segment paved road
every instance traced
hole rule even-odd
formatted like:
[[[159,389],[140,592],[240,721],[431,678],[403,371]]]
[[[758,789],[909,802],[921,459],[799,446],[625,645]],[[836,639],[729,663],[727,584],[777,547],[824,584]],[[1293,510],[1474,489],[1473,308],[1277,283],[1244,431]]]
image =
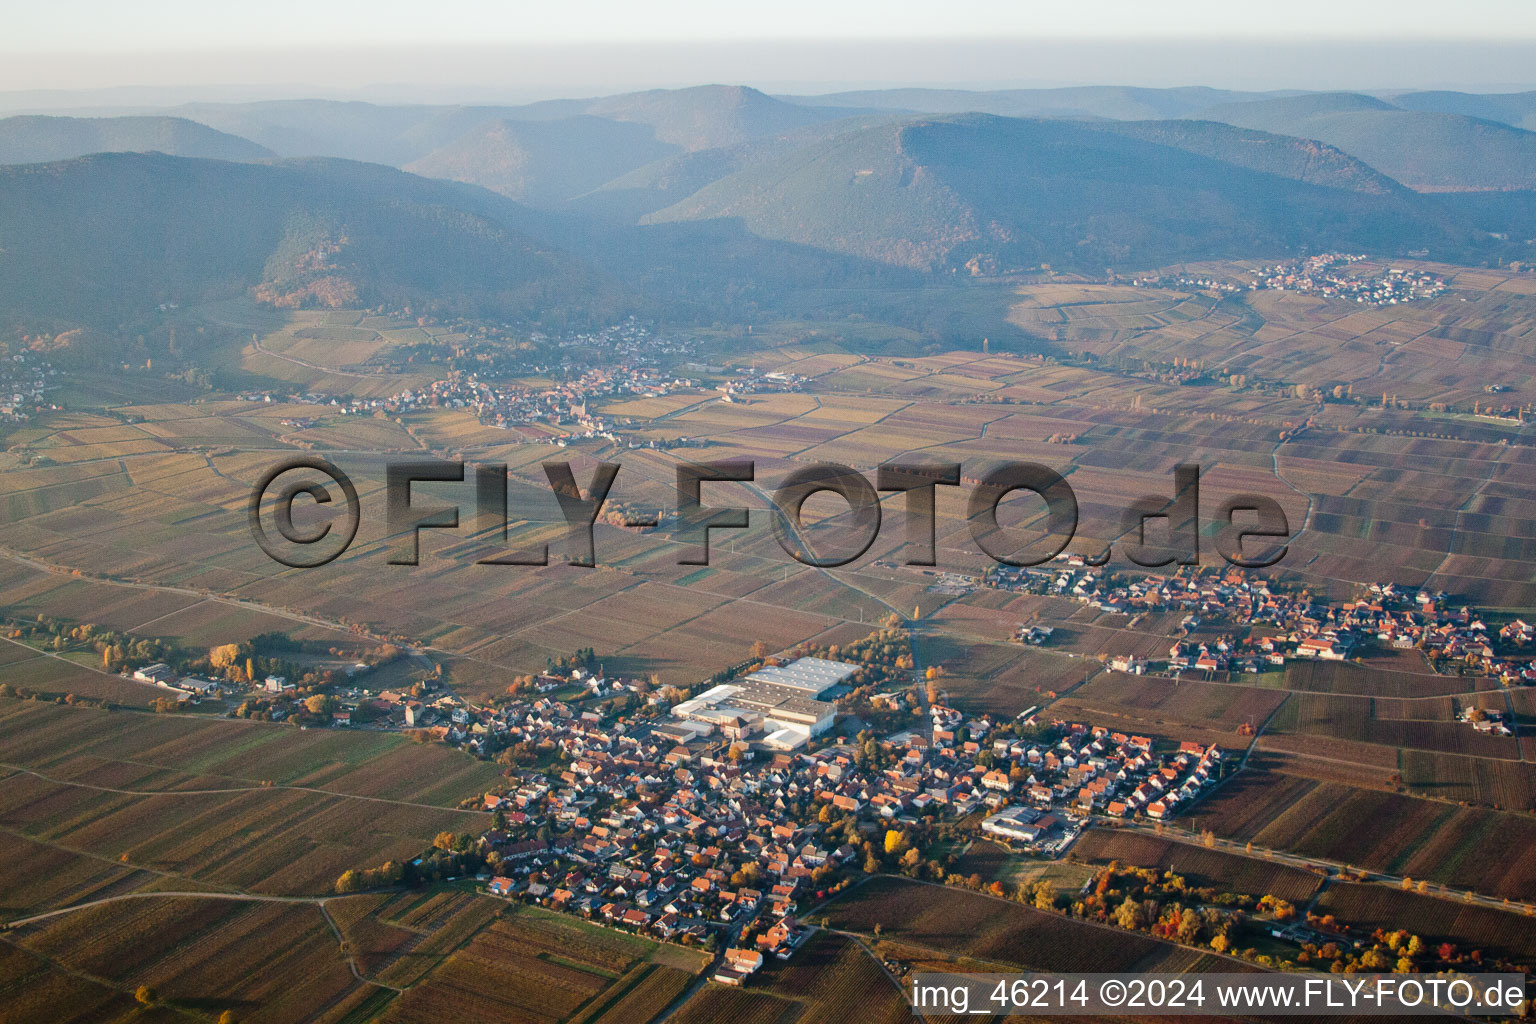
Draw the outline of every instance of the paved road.
[[[721,933],[722,937],[717,946],[715,955],[693,982],[689,984],[675,1000],[650,1020],[649,1024],[662,1024],[684,1006],[713,976],[725,956],[725,951],[736,944],[747,923],[744,919],[734,922]]]
[[[1326,868],[1325,875],[1341,881],[1347,868],[1352,876],[1363,876],[1363,880],[1396,888],[1402,888],[1403,876],[1369,870],[1320,857],[1301,855],[1255,845],[1250,852],[1245,844],[1217,837],[1209,847],[1254,858],[1259,858],[1315,872],[1318,867]],[[1477,893],[1430,883],[1424,895],[1464,904],[1471,904],[1512,913],[1536,912],[1536,905],[1511,902]],[[1191,845],[1207,846],[1201,836],[1193,831],[1176,826],[1164,825],[1159,832],[1156,826],[1113,818],[1118,828],[1154,835]]]

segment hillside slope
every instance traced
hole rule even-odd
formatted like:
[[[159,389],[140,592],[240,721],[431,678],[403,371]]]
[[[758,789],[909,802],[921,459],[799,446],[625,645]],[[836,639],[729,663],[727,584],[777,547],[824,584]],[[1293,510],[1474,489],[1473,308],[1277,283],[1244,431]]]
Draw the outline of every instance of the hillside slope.
[[[38,163],[70,159],[92,153],[113,152],[161,152],[169,155],[239,161],[254,161],[272,158],[272,152],[255,143],[184,118],[162,116],[86,117],[24,115],[0,119],[0,164]]]
[[[1161,89],[1115,86],[1087,86],[1046,89],[966,90],[907,88],[848,92],[811,96],[785,96],[786,100],[808,106],[834,106],[936,114],[983,113],[1014,117],[1055,117],[1083,119],[1141,120],[1180,117],[1217,104],[1237,103],[1274,95],[1195,87]]]
[[[956,267],[975,258],[1014,266],[1048,262],[1087,267],[1156,263],[1185,258],[1287,251],[1302,246],[1349,246],[1381,252],[1465,245],[1471,234],[1451,226],[1449,217],[1402,190],[1377,194],[1311,185],[1084,124],[964,115],[908,120],[871,126],[745,167],[646,219],[654,223],[738,217],[753,234],[895,265],[930,270]]]
[[[1519,128],[1536,131],[1536,91],[1509,93],[1482,94],[1447,91],[1424,91],[1392,95],[1388,97],[1391,103],[1403,109],[1432,112],[1458,114],[1504,123]]]
[[[1214,121],[1164,120],[1160,121],[1097,122],[1094,128],[1172,147],[1251,170],[1325,187],[1383,195],[1402,190],[1403,185],[1335,147],[1305,139],[1242,128]]]
[[[711,85],[685,89],[648,91],[605,98],[588,103],[583,111],[590,115],[651,126],[659,140],[693,151],[715,148],[788,132],[861,113],[835,106],[809,107],[785,102],[745,86]]]
[[[1305,96],[1221,106],[1201,112],[1198,117],[1263,131],[1316,140],[1332,145],[1409,187],[1427,191],[1520,189],[1536,188],[1536,134],[1502,123],[1455,113],[1401,109],[1380,99],[1352,94],[1316,94]]]
[[[138,154],[106,154],[66,162],[0,167],[0,314],[80,322],[107,321],[143,313],[164,302],[185,303],[247,292],[278,306],[350,306],[375,304],[513,316],[606,317],[629,301],[614,284],[588,265],[516,230],[519,207],[497,196],[372,165],[323,160],[257,165]]]
[[[476,184],[520,201],[540,205],[556,205],[597,188],[633,170],[677,153],[678,147],[658,140],[650,127],[583,115],[559,120],[522,122],[497,119],[405,166],[412,173]]]

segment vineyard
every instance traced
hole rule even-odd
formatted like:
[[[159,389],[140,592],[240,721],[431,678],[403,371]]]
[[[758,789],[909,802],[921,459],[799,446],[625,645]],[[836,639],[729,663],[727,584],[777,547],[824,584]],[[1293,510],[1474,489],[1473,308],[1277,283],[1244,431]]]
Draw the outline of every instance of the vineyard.
[[[1404,784],[1412,790],[1446,799],[1483,804],[1504,810],[1536,811],[1536,765],[1522,761],[1511,761],[1404,750],[1401,759],[1401,772]]]
[[[790,963],[779,968],[768,978],[770,991],[787,998],[798,998],[808,1003],[798,1020],[800,1024],[838,1024],[855,1020],[872,1024],[907,1024],[913,1017],[905,999],[871,955],[853,941],[839,936],[820,934],[795,954]]]
[[[1463,953],[1477,948],[1528,967],[1536,962],[1536,919],[1514,911],[1504,911],[1453,900],[1374,885],[1342,883],[1331,885],[1319,902],[1319,912],[1331,913],[1357,931],[1405,929],[1429,943],[1454,942]]]
[[[1314,693],[1294,694],[1270,724],[1270,731],[1322,736],[1382,746],[1388,756],[1398,748],[1472,755],[1491,758],[1518,759],[1519,749],[1514,737],[1501,737],[1480,733],[1449,715],[1442,720],[1391,717],[1389,713],[1402,712],[1412,702]]]
[[[1425,879],[1494,896],[1525,900],[1536,898],[1536,822],[1527,816],[1306,779],[1282,773],[1245,771],[1233,779],[1220,792],[1197,806],[1186,823],[1225,837],[1366,868]]]
[[[767,994],[755,989],[728,988],[711,982],[702,987],[670,1020],[668,1024],[794,1024],[802,1008],[799,1003]]]
[[[1170,870],[1184,877],[1191,887],[1210,887],[1218,892],[1229,892],[1258,897],[1270,894],[1300,905],[1310,899],[1320,885],[1321,877],[1301,869],[1135,832],[1094,829],[1086,833],[1076,846],[1078,857],[1096,864],[1117,860],[1122,864]]]
[[[415,932],[418,937],[403,944],[398,955],[380,966],[375,979],[384,984],[400,987],[415,985],[431,971],[444,964],[467,942],[495,918],[499,910],[497,901],[460,892],[436,892],[423,899],[415,894],[404,894],[380,909],[377,917],[382,923]]]
[[[385,1022],[439,1022],[445,1020],[507,1021],[522,1024],[555,1024],[582,1015],[582,1021],[636,1019],[610,1016],[619,1006],[636,1013],[648,1005],[663,1006],[686,986],[687,972],[637,963],[657,948],[652,942],[532,908],[509,909],[499,901],[460,893],[438,893],[412,906],[398,907],[394,924],[431,928],[423,942],[378,979],[395,985],[413,967],[407,961],[428,960],[426,976],[390,1004]]]
[[[66,972],[27,950],[12,945],[0,945],[0,974],[5,980],[0,990],[6,1000],[5,1017],[8,1024],[127,1024],[131,1021],[143,1021],[140,1009],[128,993]]]
[[[1128,933],[1108,934],[1096,926],[959,889],[917,883],[881,876],[840,896],[825,908],[831,927],[873,935],[876,926],[893,939],[933,947],[954,955],[969,956],[1025,969],[1075,971],[1129,971],[1141,959],[1164,948],[1164,944],[1144,936]]]
[[[312,1019],[318,1010],[342,999],[358,988],[320,911],[314,906],[168,897],[130,900],[91,908],[22,929],[18,940],[23,946],[56,962],[65,969],[105,980],[131,993],[139,985],[149,985],[170,999],[219,1007],[260,1006],[263,1021],[296,1022]]]
[[[686,971],[662,965],[646,963],[635,968],[610,990],[610,1002],[593,1005],[588,1012],[572,1020],[572,1024],[629,1024],[651,1020],[674,1001],[683,993],[694,976]]]

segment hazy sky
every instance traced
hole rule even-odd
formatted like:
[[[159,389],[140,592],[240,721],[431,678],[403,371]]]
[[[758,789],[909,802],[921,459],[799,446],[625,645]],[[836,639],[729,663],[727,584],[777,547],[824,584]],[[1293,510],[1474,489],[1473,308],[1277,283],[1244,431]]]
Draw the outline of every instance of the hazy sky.
[[[227,84],[354,90],[382,83],[558,94],[587,83],[599,89],[728,79],[777,88],[900,84],[1033,85],[1097,82],[1275,87],[1388,87],[1520,85],[1536,78],[1536,3],[1531,0],[1182,0],[921,0],[788,0],[748,5],[722,0],[559,0],[534,4],[508,0],[274,0],[240,5],[196,0],[54,0],[10,7],[0,18],[0,90]]]

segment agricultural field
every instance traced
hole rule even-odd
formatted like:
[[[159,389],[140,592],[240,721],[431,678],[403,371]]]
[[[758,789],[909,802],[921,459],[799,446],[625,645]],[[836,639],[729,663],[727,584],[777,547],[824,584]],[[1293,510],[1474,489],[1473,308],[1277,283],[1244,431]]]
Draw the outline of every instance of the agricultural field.
[[[1453,755],[1470,755],[1480,759],[1519,760],[1520,752],[1516,739],[1479,733],[1465,723],[1458,722],[1443,701],[1431,699],[1432,709],[1416,709],[1411,705],[1421,703],[1400,698],[1376,698],[1315,693],[1295,693],[1266,730],[1281,734],[1310,735],[1393,748],[1407,748],[1417,751],[1438,751]],[[1446,717],[1430,717],[1435,710]]]
[[[1259,727],[1288,699],[1286,694],[1266,689],[1235,684],[1166,679],[1104,671],[1069,694],[1073,717],[1095,722],[1108,718],[1142,721],[1141,730],[1177,736],[1181,727],[1225,736],[1217,743],[1234,746],[1246,742],[1237,733],[1243,725]]]
[[[1356,931],[1366,933],[1378,928],[1388,930],[1405,929],[1433,946],[1446,941],[1454,943],[1462,954],[1478,949],[1490,956],[1502,957],[1527,969],[1536,959],[1536,920],[1524,913],[1494,909],[1454,899],[1409,892],[1384,886],[1349,883],[1333,883],[1318,902],[1318,913],[1330,913]]]
[[[462,831],[489,820],[485,815],[453,809],[458,802],[479,795],[495,776],[494,767],[444,747],[420,749],[400,737],[373,733],[307,732],[266,724],[106,711],[11,699],[0,701],[0,772],[8,776],[0,802],[0,821],[19,842],[31,841],[18,855],[69,860],[64,851],[104,861],[126,875],[136,871],[172,875],[212,885],[280,895],[325,894],[344,870],[414,857],[440,831]],[[92,888],[131,885],[112,871],[59,864]]]
[[[155,881],[160,876],[106,858],[93,856],[41,843],[13,833],[0,833],[0,914],[0,920],[9,921],[32,913],[109,897],[136,890]]]
[[[1168,944],[1140,935],[1118,931],[1112,933],[1101,927],[967,891],[887,877],[879,877],[846,892],[824,908],[831,927],[872,935],[877,924],[883,937],[1013,968],[1047,971],[1131,971],[1145,958],[1161,954]]]
[[[605,1004],[595,1001],[590,1008],[572,1020],[581,1024],[627,1024],[634,1021],[650,1021],[679,998],[696,976],[682,969],[647,962],[634,968],[603,995],[610,1001]]]
[[[699,990],[671,1019],[678,1024],[793,1024],[802,1009],[799,1003],[754,989],[730,988],[710,983]]]
[[[476,902],[474,920],[482,925],[472,932],[460,928],[451,945],[434,932],[432,941],[448,955],[390,1004],[384,1022],[437,1021],[455,1019],[556,1024],[579,1016],[586,1022],[628,1000],[629,1007],[665,1006],[667,991],[680,992],[687,974],[674,968],[641,962],[657,948],[655,943],[536,910],[501,910],[498,901],[483,897],[463,897]],[[408,955],[413,958],[426,954],[419,946]]]
[[[1526,901],[1536,899],[1536,819],[1521,815],[1315,779],[1280,771],[1244,771],[1227,782],[1217,794],[1197,804],[1185,823],[1235,840],[1378,871],[1409,876],[1488,895]]]
[[[330,398],[379,399],[433,383],[437,370],[408,360],[417,345],[451,352],[467,335],[354,310],[267,312],[242,301],[183,314],[203,326],[249,325],[214,361],[220,391],[139,374],[71,382],[64,409],[0,431],[0,607],[9,618],[90,623],[198,651],[272,631],[358,658],[390,641],[420,648],[374,680],[404,687],[436,664],[449,691],[477,703],[505,696],[510,678],[590,645],[609,674],[689,687],[767,650],[858,640],[889,615],[910,622],[918,672],[931,666],[943,701],[1005,721],[1036,704],[1050,717],[1243,751],[1258,730],[1244,770],[1190,810],[1184,824],[1243,842],[1517,900],[1536,900],[1536,778],[1529,738],[1493,738],[1455,720],[1471,702],[1536,722],[1536,697],[1486,678],[1436,671],[1419,651],[1368,651],[1362,663],[1300,662],[1262,675],[1173,680],[1109,672],[1109,655],[1162,656],[1175,637],[1208,642],[1245,634],[1218,621],[1184,629],[1182,612],[1119,615],[1069,599],[936,587],[933,570],[904,564],[904,499],[886,494],[879,537],[852,563],[822,571],[793,562],[774,537],[768,503],[790,471],[830,459],[864,471],[900,457],[962,464],[966,486],[938,489],[937,569],[976,574],[990,566],[965,521],[967,492],[983,467],[1020,458],[1054,467],[1073,485],[1081,515],[1072,553],[1122,555],[1126,502],[1167,492],[1175,464],[1200,463],[1203,509],[1241,492],[1274,496],[1296,534],[1274,579],[1340,601],[1385,578],[1494,612],[1496,624],[1536,608],[1533,453],[1519,421],[1388,405],[1487,401],[1486,382],[1509,382],[1511,404],[1533,400],[1536,299],[1500,271],[1459,277],[1455,298],[1383,308],[1267,291],[1221,300],[1192,290],[1064,281],[1018,286],[1007,315],[1050,355],[938,350],[915,331],[887,325],[757,324],[761,348],[711,351],[699,387],[592,402],[595,412],[622,420],[623,440],[567,436],[553,423],[493,427],[464,404],[345,416]],[[6,1020],[186,1019],[232,1009],[241,1020],[643,1022],[675,1002],[695,980],[689,953],[449,888],[329,898],[340,872],[418,856],[439,831],[483,831],[490,817],[462,807],[505,782],[500,766],[397,735],[66,706],[66,694],[142,709],[158,692],[107,673],[77,650],[61,656],[0,642],[0,679],[44,699],[0,699],[0,911],[7,920],[102,899],[111,901],[16,929],[0,946]],[[1236,970],[1223,959],[958,890],[879,877],[825,907],[831,926],[969,967],[1057,970]],[[704,983],[671,1020],[681,1024],[808,1024],[909,1018],[899,992],[857,940],[826,933],[740,990]],[[752,509],[749,530],[716,532],[709,565],[682,564],[675,527],[596,526],[597,568],[575,567],[540,462],[569,457],[581,481],[603,460],[623,464],[610,501],[667,510],[678,464],[702,457],[755,459],[752,483],[710,485],[711,502]],[[969,845],[954,869],[1011,885],[1042,876],[1067,889],[1110,859],[1176,871],[1198,886],[1307,902],[1320,884],[1312,872],[1142,834],[1092,829],[1061,864],[1030,864],[985,841]],[[329,457],[356,481],[364,513],[355,544],[326,567],[296,572],[266,559],[248,534],[246,495],[269,465],[299,452]],[[419,566],[389,565],[397,541],[383,513],[386,465],[406,455],[507,463],[514,541],[549,541],[547,566],[487,565],[469,484],[423,486],[422,501],[459,505],[463,528],[423,532]],[[1362,926],[1405,927],[1530,958],[1518,917],[1434,898],[1333,885],[1321,905]],[[803,375],[801,390],[722,400],[714,385],[747,367]],[[1039,525],[1034,499],[1015,493],[1001,508],[1011,531]],[[141,982],[162,989],[170,1006],[136,1012],[130,993]],[[1024,622],[1056,629],[1044,649],[1008,641]],[[215,890],[288,899],[242,902],[153,894]],[[811,503],[809,519],[836,526],[836,505]],[[1172,380],[1198,362],[1206,378]]]
[[[160,993],[163,1003],[184,1013],[217,1014],[230,1009],[243,1021],[341,1021],[367,989],[353,975],[318,905],[165,896],[125,900],[93,907],[9,932],[4,943],[6,957],[32,955],[74,977],[88,978],[111,993],[111,1003],[130,1000],[137,986],[148,985]],[[68,1019],[63,1008],[92,997],[92,984],[62,1000],[60,1016],[25,1016],[26,999],[38,999],[47,991],[45,978],[12,981],[27,990],[20,1002],[7,1001],[7,1020]]]
[[[676,1019],[697,1022],[717,1021],[727,1024],[741,1018],[768,1024],[796,1022],[803,1024],[837,1024],[852,1020],[896,1024],[913,1019],[905,996],[866,947],[844,936],[822,932],[810,939],[788,962],[771,960],[739,990],[708,982],[679,1010]]]
[[[912,1013],[904,995],[871,954],[860,943],[842,936],[820,933],[804,945],[788,963],[774,963],[761,975],[766,991],[777,996],[802,1002],[806,1006],[797,1020],[803,1024],[836,1024],[851,1020],[869,1021],[875,1024],[900,1024],[911,1019]]]
[[[1256,897],[1273,895],[1303,906],[1317,890],[1322,880],[1320,875],[1297,868],[1143,833],[1096,828],[1088,831],[1072,849],[1078,858],[1096,865],[1117,861],[1124,865],[1159,868],[1183,876],[1191,887],[1210,887],[1219,892],[1228,892]]]

